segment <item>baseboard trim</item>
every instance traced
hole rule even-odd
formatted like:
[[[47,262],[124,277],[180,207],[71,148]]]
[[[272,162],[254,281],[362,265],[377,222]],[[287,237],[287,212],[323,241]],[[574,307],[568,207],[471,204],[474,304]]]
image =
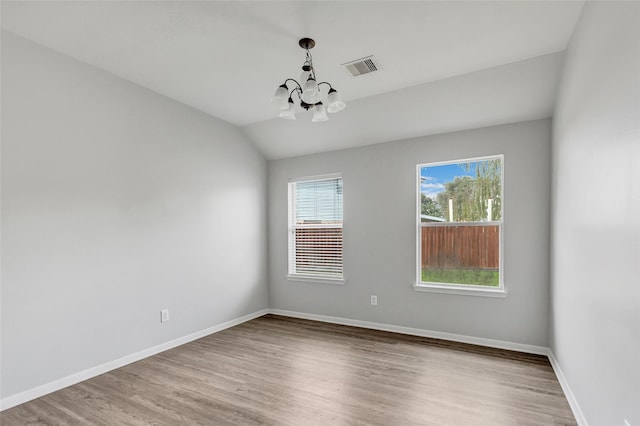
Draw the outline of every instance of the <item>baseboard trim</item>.
[[[43,385],[38,386],[29,390],[4,398],[0,400],[0,411],[8,409],[64,388],[73,385],[132,363],[209,335],[251,320],[269,313],[269,309],[264,309],[216,325],[187,335],[152,347],[103,364],[73,374]]]
[[[549,347],[547,355],[564,393],[576,420],[579,426],[588,426],[586,419],[580,407],[558,362],[552,350]]]
[[[304,313],[277,309],[270,309],[269,312],[275,315],[281,315],[296,318],[313,320],[330,323],[353,326],[370,329],[393,332],[410,335],[440,339],[489,347],[547,356],[550,351],[546,347],[503,341],[456,334],[394,325],[350,319],[346,318]]]

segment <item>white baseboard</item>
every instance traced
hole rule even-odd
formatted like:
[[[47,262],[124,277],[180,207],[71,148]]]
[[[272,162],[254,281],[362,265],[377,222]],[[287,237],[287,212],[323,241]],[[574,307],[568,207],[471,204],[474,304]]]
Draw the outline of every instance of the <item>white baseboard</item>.
[[[268,309],[264,309],[190,334],[106,363],[73,374],[54,381],[14,395],[0,399],[0,411],[5,410],[61,389],[78,383],[159,353],[201,338],[264,315],[270,312]]]
[[[410,335],[440,339],[489,347],[541,355],[548,355],[549,351],[547,347],[538,346],[504,341],[469,336],[422,329],[371,322],[338,317],[312,314],[276,309],[270,309],[269,312],[273,314],[303,319],[315,320],[330,323],[353,326],[370,329],[393,332]]]
[[[554,371],[562,388],[566,398],[579,426],[588,426],[586,419],[579,405],[559,364],[552,350],[548,349],[547,355]]]

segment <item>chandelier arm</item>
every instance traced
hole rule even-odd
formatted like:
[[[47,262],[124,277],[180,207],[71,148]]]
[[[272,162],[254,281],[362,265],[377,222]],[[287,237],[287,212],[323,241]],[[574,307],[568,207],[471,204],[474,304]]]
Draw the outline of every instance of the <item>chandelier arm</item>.
[[[328,82],[321,82],[317,84],[318,86],[318,87],[323,84],[325,84],[329,86],[329,89],[333,89],[332,85]]]
[[[294,93],[294,92],[298,95],[299,101],[302,101],[301,94],[302,94],[302,90],[300,87],[296,87],[290,92],[289,97],[291,98]]]
[[[302,90],[302,86],[294,79],[290,78],[287,78],[284,83],[286,85],[288,81],[293,81],[296,85],[297,87],[293,89],[295,90],[296,89]]]

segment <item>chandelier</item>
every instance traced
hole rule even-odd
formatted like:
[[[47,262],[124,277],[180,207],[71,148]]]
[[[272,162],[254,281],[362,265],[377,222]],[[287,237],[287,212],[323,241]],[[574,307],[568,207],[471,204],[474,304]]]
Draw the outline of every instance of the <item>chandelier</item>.
[[[300,83],[294,79],[288,77],[283,84],[278,87],[272,99],[272,103],[278,106],[281,111],[278,116],[283,119],[296,120],[295,112],[296,108],[293,99],[295,94],[301,108],[308,111],[309,110],[313,111],[312,122],[320,122],[328,120],[327,112],[334,113],[341,111],[347,106],[341,99],[337,91],[328,82],[324,82],[317,83],[315,71],[309,50],[315,46],[315,40],[308,38],[303,38],[299,40],[299,46],[306,50],[306,57],[302,67],[302,73],[300,79]],[[322,102],[322,94],[319,88],[323,85],[328,85],[328,92],[325,99],[326,104]],[[293,81],[294,85],[292,89],[286,84]]]

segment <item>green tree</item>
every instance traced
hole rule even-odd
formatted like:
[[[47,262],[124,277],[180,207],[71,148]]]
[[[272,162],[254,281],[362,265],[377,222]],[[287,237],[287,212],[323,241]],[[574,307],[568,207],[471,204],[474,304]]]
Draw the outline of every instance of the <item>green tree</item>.
[[[437,217],[443,217],[443,211],[439,203],[435,200],[431,198],[426,196],[425,194],[421,194],[421,214],[426,215]]]
[[[464,171],[474,171],[475,177],[467,176],[456,177],[453,181],[445,183],[445,190],[438,194],[436,200],[444,214],[445,219],[449,220],[449,200],[452,199],[453,209],[453,221],[479,221],[486,220],[489,201],[491,199],[491,220],[501,220],[501,193],[502,171],[501,161],[496,159],[459,164]]]

